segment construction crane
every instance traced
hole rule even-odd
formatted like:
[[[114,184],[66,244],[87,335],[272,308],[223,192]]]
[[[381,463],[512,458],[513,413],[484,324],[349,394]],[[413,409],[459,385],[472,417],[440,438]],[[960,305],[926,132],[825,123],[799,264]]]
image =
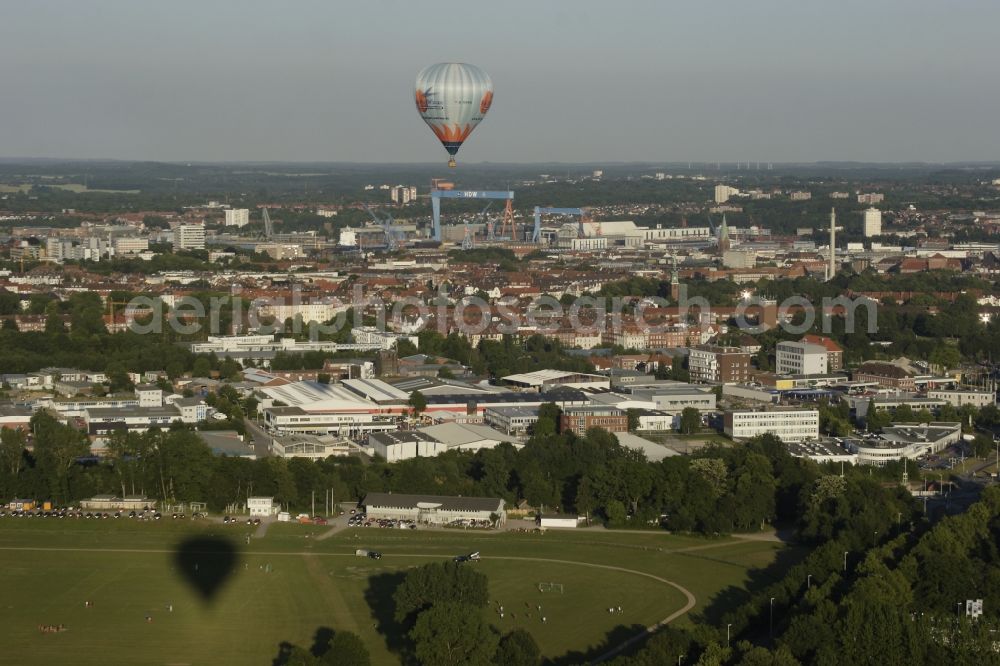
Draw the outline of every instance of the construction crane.
[[[264,206],[262,216],[264,225],[265,233],[265,238],[272,241],[274,233],[273,224],[269,214],[269,208]]]
[[[365,206],[366,210],[375,222],[383,228],[384,240],[386,250],[390,252],[395,251],[398,246],[395,230],[393,228],[393,219],[391,214],[386,213],[386,218],[382,219],[375,214],[371,207],[366,204]]]
[[[467,219],[464,223],[464,235],[462,243],[462,250],[470,250],[474,248],[474,235]]]
[[[518,241],[516,225],[514,217],[512,199],[507,199],[501,223],[501,238],[507,237],[506,236],[507,231],[509,228],[511,241]]]

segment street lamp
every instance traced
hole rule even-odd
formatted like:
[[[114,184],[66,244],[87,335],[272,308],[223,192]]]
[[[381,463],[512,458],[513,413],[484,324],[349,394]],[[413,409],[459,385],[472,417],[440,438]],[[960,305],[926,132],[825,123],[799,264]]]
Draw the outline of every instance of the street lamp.
[[[730,623],[731,624],[727,624],[727,650],[730,646],[730,631],[732,624]]]
[[[681,664],[682,660],[684,656],[683,654],[682,654],[678,656],[678,662],[677,660],[678,666],[682,665]]]
[[[775,599],[774,597],[770,597],[769,630],[769,634],[772,639],[773,637],[773,607]]]
[[[879,532],[876,530],[875,532],[874,530],[873,545],[876,546],[877,546],[877,537]]]
[[[811,582],[812,574],[809,574],[807,577],[807,589],[811,589]]]
[[[848,551],[843,552],[843,570],[846,574],[847,567],[847,563]]]
[[[957,606],[956,615],[957,618],[960,618],[960,615],[962,604],[963,606],[962,602],[957,602]]]

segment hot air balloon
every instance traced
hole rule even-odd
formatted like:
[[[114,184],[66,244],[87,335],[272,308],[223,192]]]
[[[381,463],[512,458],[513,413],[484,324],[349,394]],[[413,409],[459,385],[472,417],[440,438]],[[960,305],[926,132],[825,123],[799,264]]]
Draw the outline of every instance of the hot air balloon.
[[[463,143],[487,113],[493,100],[493,84],[488,74],[477,66],[461,63],[438,63],[424,69],[417,75],[415,98],[417,110],[451,156],[449,166],[456,167],[454,156]]]

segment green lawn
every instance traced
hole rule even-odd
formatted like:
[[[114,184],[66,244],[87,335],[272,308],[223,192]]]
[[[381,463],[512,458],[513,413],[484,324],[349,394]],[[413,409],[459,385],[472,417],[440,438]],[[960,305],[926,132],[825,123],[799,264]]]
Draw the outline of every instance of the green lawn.
[[[156,522],[0,518],[0,626],[4,626],[3,663],[32,664],[270,664],[283,640],[308,646],[320,627],[355,631],[368,643],[375,664],[395,664],[398,631],[391,621],[391,589],[406,568],[473,550],[482,551],[483,561],[473,564],[490,576],[493,606],[483,612],[501,631],[520,626],[531,631],[547,656],[573,662],[571,655],[602,647],[612,631],[614,643],[684,607],[686,598],[678,589],[640,574],[648,573],[678,583],[696,595],[700,607],[726,586],[744,584],[749,567],[768,565],[781,547],[779,543],[586,530],[539,535],[453,531],[352,529],[318,542],[326,527],[274,524],[264,538],[245,541],[251,527],[172,521]],[[187,581],[174,551],[178,543],[193,536],[224,538],[236,548],[232,572],[209,601],[204,601]],[[358,547],[379,549],[385,556],[378,562],[352,555]],[[66,624],[68,632],[40,634],[38,624]],[[538,582],[561,582],[564,591],[538,591]],[[608,614],[607,607],[621,605],[622,613]],[[505,605],[503,620],[496,611],[496,602]],[[621,566],[629,573],[598,567]],[[542,625],[537,605],[548,620]]]

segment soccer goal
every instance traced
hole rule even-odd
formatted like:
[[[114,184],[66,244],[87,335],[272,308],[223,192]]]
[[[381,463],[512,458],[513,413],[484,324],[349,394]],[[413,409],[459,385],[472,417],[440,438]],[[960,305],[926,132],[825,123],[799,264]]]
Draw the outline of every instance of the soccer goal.
[[[563,593],[564,591],[563,584],[554,582],[538,582],[538,589],[540,593],[556,591]]]

